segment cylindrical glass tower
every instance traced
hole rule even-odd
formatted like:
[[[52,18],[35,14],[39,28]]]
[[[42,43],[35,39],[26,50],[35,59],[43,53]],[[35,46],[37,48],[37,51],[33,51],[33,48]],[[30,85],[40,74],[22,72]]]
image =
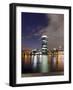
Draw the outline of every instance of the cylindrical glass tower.
[[[49,70],[48,57],[48,37],[45,35],[44,34],[41,38],[42,42],[42,47],[41,45],[42,51],[42,56],[41,69],[42,74],[43,73],[47,73]]]

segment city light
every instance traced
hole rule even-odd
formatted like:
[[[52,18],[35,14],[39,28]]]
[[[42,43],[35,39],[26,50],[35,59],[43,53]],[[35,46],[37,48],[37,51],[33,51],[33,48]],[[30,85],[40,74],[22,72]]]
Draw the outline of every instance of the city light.
[[[52,72],[57,72],[55,73],[60,72],[64,72],[64,52],[61,47],[61,45],[58,49],[54,48],[51,50],[48,49],[48,37],[46,35],[42,35],[41,38],[41,49],[35,49],[31,50],[27,49],[24,49],[22,53],[22,64],[23,62],[22,67],[22,73],[25,74],[26,72],[29,73],[48,73],[46,74],[50,73],[49,74]]]

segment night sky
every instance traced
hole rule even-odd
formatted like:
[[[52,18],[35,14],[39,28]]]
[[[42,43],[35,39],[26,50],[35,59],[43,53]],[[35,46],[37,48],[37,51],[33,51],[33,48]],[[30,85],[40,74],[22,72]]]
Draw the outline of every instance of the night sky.
[[[25,48],[32,49],[36,49],[34,48],[40,49],[41,47],[41,36],[43,35],[47,35],[48,37],[48,48],[50,49],[55,48],[59,48],[57,47],[62,46],[63,49],[64,47],[64,15],[62,14],[49,14],[35,13],[30,13],[22,12],[21,20],[22,26],[21,25],[22,33],[22,49],[27,49]]]

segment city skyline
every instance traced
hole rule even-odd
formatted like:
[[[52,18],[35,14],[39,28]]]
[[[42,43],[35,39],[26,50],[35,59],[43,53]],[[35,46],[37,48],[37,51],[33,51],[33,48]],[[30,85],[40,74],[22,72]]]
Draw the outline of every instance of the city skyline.
[[[36,49],[40,49],[41,48],[40,44],[41,46],[41,38],[39,38],[43,35],[47,35],[48,37],[48,49],[57,48],[60,46],[62,46],[63,50],[64,48],[64,15],[62,14],[49,14],[35,13],[28,13],[22,12],[22,50],[27,48],[32,50],[33,49],[38,48]]]

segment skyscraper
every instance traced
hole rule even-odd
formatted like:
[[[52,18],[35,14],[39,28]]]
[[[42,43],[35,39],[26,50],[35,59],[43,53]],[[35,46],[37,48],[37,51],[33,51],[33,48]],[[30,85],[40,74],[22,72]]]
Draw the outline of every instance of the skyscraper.
[[[42,44],[41,48],[42,50],[41,49],[42,53],[42,57],[41,68],[41,72],[43,73],[47,73],[49,70],[48,57],[48,37],[45,35],[44,34],[41,38]]]

